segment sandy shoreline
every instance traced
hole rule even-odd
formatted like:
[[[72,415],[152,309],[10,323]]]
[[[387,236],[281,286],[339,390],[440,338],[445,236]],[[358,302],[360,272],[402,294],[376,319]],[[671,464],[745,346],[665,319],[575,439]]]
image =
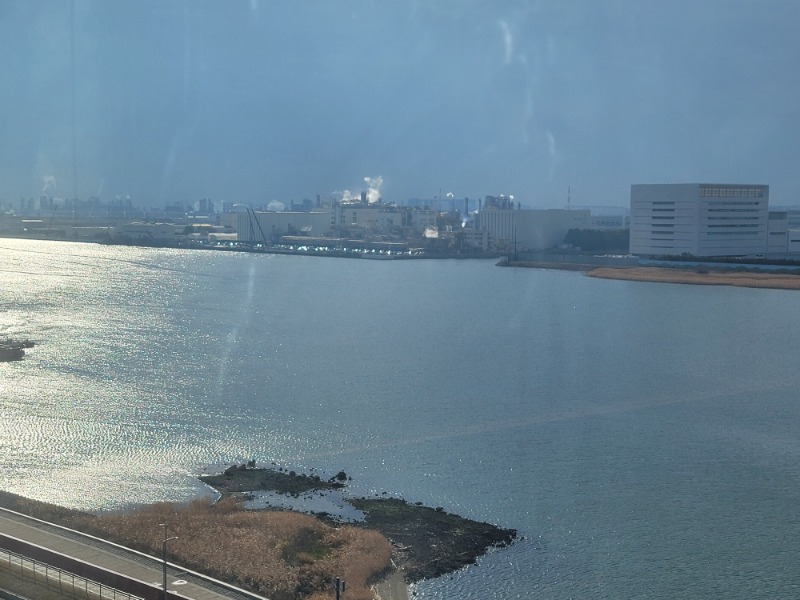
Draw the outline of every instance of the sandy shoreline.
[[[588,276],[600,278],[650,282],[689,284],[698,285],[724,285],[757,288],[763,288],[793,290],[800,290],[800,275],[780,273],[751,272],[727,270],[698,270],[656,267],[597,267],[586,272]]]

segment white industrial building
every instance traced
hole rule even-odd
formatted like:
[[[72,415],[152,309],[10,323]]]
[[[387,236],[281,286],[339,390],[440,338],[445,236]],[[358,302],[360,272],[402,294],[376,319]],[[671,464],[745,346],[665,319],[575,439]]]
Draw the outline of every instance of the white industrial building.
[[[788,243],[789,237],[789,230],[788,213],[785,211],[770,211],[768,215],[768,221],[767,242],[766,255],[777,256],[790,252]]]
[[[397,225],[401,225],[401,215],[387,214],[381,205],[355,202],[340,202],[335,204],[331,211],[330,223],[332,227],[345,228],[359,228],[370,231],[377,231],[394,224],[395,219]]]
[[[787,252],[787,231],[785,213],[776,213],[776,218],[771,218],[768,210],[769,185],[710,184],[694,183],[690,184],[640,184],[631,186],[630,227],[630,253],[641,256],[688,255],[699,256],[757,256],[772,252]]]
[[[590,229],[591,214],[589,210],[544,209],[546,210],[514,208],[512,203],[508,207],[489,206],[480,210],[477,220],[477,228],[482,231],[486,231],[491,244],[498,249],[509,249],[537,251],[561,245],[569,229]]]
[[[267,243],[279,238],[284,235],[295,235],[299,233],[314,236],[324,235],[330,228],[331,215],[330,211],[301,212],[291,212],[255,211],[248,209],[237,213],[237,231],[239,241],[253,243]]]
[[[181,225],[180,226],[168,223],[154,223],[132,222],[116,227],[111,233],[112,237],[137,242],[171,245],[175,243],[178,237],[184,233],[185,226]]]

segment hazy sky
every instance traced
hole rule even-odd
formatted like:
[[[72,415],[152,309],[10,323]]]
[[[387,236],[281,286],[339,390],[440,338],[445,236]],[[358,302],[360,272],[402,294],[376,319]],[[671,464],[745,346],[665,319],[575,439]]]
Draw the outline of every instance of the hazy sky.
[[[137,204],[154,206],[206,198],[264,204],[364,188],[364,177],[383,177],[383,200],[398,201],[450,192],[459,197],[506,193],[533,207],[563,207],[570,186],[573,205],[627,205],[631,183],[708,181],[770,184],[772,204],[800,204],[798,145],[800,137],[800,3],[796,0],[295,0],[182,0],[0,0],[0,198],[11,201],[41,194],[45,177],[54,176],[57,196],[130,194]]]

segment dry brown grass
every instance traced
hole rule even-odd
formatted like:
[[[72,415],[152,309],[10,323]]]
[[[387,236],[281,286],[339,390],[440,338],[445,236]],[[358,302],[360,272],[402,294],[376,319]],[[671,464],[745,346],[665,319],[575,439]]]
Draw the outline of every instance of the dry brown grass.
[[[347,582],[347,598],[351,600],[372,600],[374,595],[368,586],[389,569],[392,549],[388,540],[377,532],[352,526],[332,527],[309,515],[285,511],[251,511],[242,509],[235,501],[227,500],[214,505],[205,500],[198,500],[187,505],[159,504],[147,506],[127,514],[109,514],[79,517],[79,524],[101,536],[158,556],[162,550],[163,530],[158,524],[169,523],[168,535],[178,537],[168,542],[170,560],[268,596],[272,600],[293,600],[299,598],[318,600],[333,597],[331,580],[337,576]]]
[[[761,288],[800,290],[800,275],[785,273],[771,273],[722,270],[710,270],[702,271],[671,268],[649,267],[625,267],[621,268],[601,267],[589,271],[586,275],[602,278],[654,282],[706,285],[724,285]]]

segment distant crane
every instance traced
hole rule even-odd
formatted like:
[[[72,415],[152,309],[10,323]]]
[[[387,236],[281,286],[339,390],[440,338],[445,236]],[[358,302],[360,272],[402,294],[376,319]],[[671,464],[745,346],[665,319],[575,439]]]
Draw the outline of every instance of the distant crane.
[[[259,231],[262,243],[266,246],[268,242],[260,223],[254,210],[245,204],[235,204],[233,208],[241,207],[244,208],[248,217],[248,238],[252,243],[256,243],[256,226]]]

